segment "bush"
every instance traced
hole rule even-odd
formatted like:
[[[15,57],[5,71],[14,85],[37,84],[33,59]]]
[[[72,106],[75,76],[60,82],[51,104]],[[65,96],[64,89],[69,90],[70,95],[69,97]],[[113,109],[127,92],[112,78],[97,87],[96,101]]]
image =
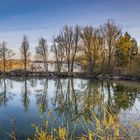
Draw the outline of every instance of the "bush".
[[[124,74],[135,75],[140,75],[140,56],[138,55],[125,69]]]

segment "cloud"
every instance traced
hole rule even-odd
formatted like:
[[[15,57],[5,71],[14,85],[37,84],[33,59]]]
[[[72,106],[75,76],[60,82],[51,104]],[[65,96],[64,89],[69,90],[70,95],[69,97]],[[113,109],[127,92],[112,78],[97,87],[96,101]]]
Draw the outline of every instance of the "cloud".
[[[98,26],[106,21],[111,18],[115,19],[117,23],[123,26],[124,31],[127,31],[126,30],[131,33],[133,37],[135,37],[139,42],[140,40],[140,31],[139,26],[140,24],[139,15],[135,13],[139,11],[137,4],[131,2],[128,6],[126,0],[120,1],[111,1],[107,3],[102,0],[96,0],[93,2],[89,0],[88,2],[83,0],[76,2],[74,0],[67,2],[66,3],[66,0],[64,5],[64,1],[58,2],[48,2],[48,5],[46,5],[46,8],[38,9],[34,8],[33,10],[26,12],[26,9],[22,9],[22,13],[13,13],[6,16],[3,16],[2,20],[0,20],[0,41],[4,40],[8,42],[8,47],[12,49],[12,48],[18,53],[19,53],[19,49],[22,40],[23,34],[26,34],[29,38],[32,54],[34,54],[34,48],[37,46],[39,37],[42,36],[47,39],[49,44],[51,44],[52,38],[53,35],[58,33],[61,28],[66,24],[71,25],[79,24],[79,25],[83,26],[87,25]],[[8,2],[9,1],[2,3],[4,7],[7,6]],[[18,0],[14,0],[15,2]],[[125,6],[124,8],[124,4],[126,4]],[[132,8],[131,6],[132,3]],[[133,7],[133,12],[132,10]]]

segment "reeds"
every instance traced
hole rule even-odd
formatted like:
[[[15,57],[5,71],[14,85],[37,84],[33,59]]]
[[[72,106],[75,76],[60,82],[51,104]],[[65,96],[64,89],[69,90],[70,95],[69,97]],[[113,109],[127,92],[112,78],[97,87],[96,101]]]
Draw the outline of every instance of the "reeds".
[[[40,127],[33,125],[33,126],[35,129],[35,134],[33,138],[33,140],[69,140],[73,139],[84,140],[133,140],[138,139],[138,137],[130,134],[125,126],[122,125],[119,120],[118,115],[119,114],[113,114],[109,109],[109,111],[103,107],[102,110],[102,114],[100,117],[93,111],[89,107],[89,111],[90,111],[92,115],[92,119],[85,119],[84,114],[85,113],[81,113],[81,117],[80,115],[79,118],[73,119],[71,119],[75,121],[75,129],[73,130],[76,130],[76,123],[80,123],[83,128],[84,131],[85,129],[85,134],[81,135],[82,136],[76,137],[72,136],[67,130],[67,128],[64,124],[63,126],[58,128],[57,130],[55,127],[51,133],[48,132],[48,121],[47,121],[43,123],[45,124]],[[27,139],[30,140],[32,139]]]
[[[54,123],[56,120],[56,118],[53,118],[51,111],[48,111],[48,115],[46,119],[42,119],[42,123],[38,126],[39,125],[32,124],[32,126],[35,130],[34,136],[32,137],[27,138],[27,140],[76,140],[74,139],[81,140],[139,140],[139,136],[135,133],[133,132],[140,132],[140,125],[137,121],[137,125],[135,122],[128,121],[133,124],[132,128],[133,129],[128,131],[128,129],[120,122],[119,115],[120,114],[114,114],[109,107],[107,110],[103,105],[100,109],[101,109],[101,114],[95,113],[97,111],[90,109],[92,108],[87,108],[88,110],[91,114],[90,118],[86,117],[84,112],[81,113],[74,118],[73,118],[68,122],[57,128],[51,128],[51,132],[49,129],[49,123],[52,123],[55,127]],[[16,129],[16,124],[15,120],[12,120],[11,123],[13,129],[12,134],[7,133],[3,128],[3,131],[13,140],[18,140],[18,135]],[[71,132],[73,131],[66,128],[70,125],[72,124],[70,123],[74,123],[74,132],[78,131],[78,129],[76,129],[77,125],[80,124],[85,133],[80,136],[75,136],[75,134]]]

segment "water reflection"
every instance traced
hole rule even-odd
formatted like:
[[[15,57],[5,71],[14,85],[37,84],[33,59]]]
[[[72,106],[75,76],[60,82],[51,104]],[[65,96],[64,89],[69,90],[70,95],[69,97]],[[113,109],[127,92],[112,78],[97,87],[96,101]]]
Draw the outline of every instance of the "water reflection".
[[[47,93],[48,85],[48,81],[46,78],[45,82],[43,79],[41,82],[41,86],[42,84],[43,88],[39,90],[37,90],[36,99],[37,101],[36,102],[40,112],[42,115],[45,113],[48,106],[48,91]]]
[[[28,85],[27,80],[25,79],[22,90],[22,103],[24,107],[25,112],[27,112],[29,107],[30,101],[29,97],[30,91]]]
[[[99,118],[103,118],[103,106],[109,113],[114,114],[119,114],[122,110],[126,113],[128,109],[131,110],[135,106],[136,102],[140,106],[139,98],[140,100],[140,89],[137,87],[129,86],[129,84],[107,81],[94,81],[90,80],[70,79],[59,79],[55,80],[39,79],[34,79],[28,80],[26,79],[18,80],[0,79],[0,114],[2,114],[0,117],[0,126],[4,126],[5,124],[10,125],[6,122],[9,122],[9,118],[6,118],[7,113],[13,116],[17,119],[19,124],[17,129],[21,129],[22,124],[19,123],[24,122],[26,125],[26,130],[30,135],[31,129],[31,123],[40,122],[40,117],[47,116],[48,111],[51,110],[53,117],[57,118],[55,123],[52,128],[60,126],[66,126],[68,132],[72,132],[74,130],[75,124],[74,124],[78,117],[82,114],[85,120],[92,120],[92,115],[91,108],[93,112],[94,111]],[[80,134],[80,129],[76,131]],[[9,127],[7,125],[7,130]],[[0,138],[1,140],[1,133]]]
[[[8,101],[11,100],[13,99],[11,98],[15,95],[14,94],[10,92],[10,88],[13,88],[12,81],[11,80],[1,79],[0,80],[0,106],[4,106],[2,105],[6,106]]]
[[[140,91],[137,89],[132,87],[126,86],[119,84],[117,84],[114,88],[114,96],[115,104],[118,108],[119,109],[123,109],[125,110],[129,108],[134,106],[136,99],[139,99],[140,97]]]

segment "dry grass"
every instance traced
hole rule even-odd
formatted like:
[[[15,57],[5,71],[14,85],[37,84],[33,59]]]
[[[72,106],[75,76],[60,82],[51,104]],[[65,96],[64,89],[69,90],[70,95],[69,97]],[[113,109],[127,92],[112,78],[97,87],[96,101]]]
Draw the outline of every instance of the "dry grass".
[[[58,128],[52,128],[51,132],[49,131],[49,127],[48,123],[54,123],[56,120],[56,118],[53,118],[52,115],[51,111],[49,111],[46,120],[42,119],[42,124],[41,122],[40,126],[34,124],[31,126],[35,129],[35,133],[33,137],[30,137],[26,139],[29,140],[76,140],[74,139],[81,140],[139,140],[139,136],[138,132],[140,132],[140,122],[130,121],[129,120],[126,115],[125,121],[126,120],[128,119],[128,121],[132,127],[132,128],[128,130],[120,121],[118,114],[114,114],[109,107],[107,109],[102,105],[100,109],[101,109],[102,115],[100,116],[95,113],[91,108],[87,108],[91,115],[91,117],[90,118],[86,118],[84,112],[74,118],[69,122],[67,122],[67,125],[70,125],[70,123],[74,122],[75,126],[75,129],[73,130],[76,130],[77,123],[80,123],[83,129],[86,133],[78,137],[73,136],[67,129],[67,127],[68,126],[64,125]],[[16,129],[16,122],[14,121],[12,121],[12,126],[13,130],[12,134],[10,134],[5,131],[5,133],[13,140],[18,140],[18,137]],[[4,133],[4,130],[2,130],[3,131]]]
[[[39,126],[33,125],[33,126],[35,129],[35,133],[33,138],[28,138],[28,140],[66,140],[70,139],[87,140],[133,140],[138,139],[138,137],[134,135],[130,135],[130,134],[126,128],[121,124],[118,118],[118,115],[114,115],[113,113],[109,111],[104,108],[102,108],[103,114],[102,118],[100,118],[90,109],[89,109],[92,115],[92,120],[90,119],[85,119],[84,115],[81,115],[80,118],[76,118],[76,122],[80,121],[81,125],[86,132],[86,135],[82,135],[79,137],[73,138],[73,137],[69,135],[69,133],[66,128],[67,127],[60,127],[57,129],[53,129],[53,131],[49,133],[48,130],[48,121],[44,121],[40,128]],[[136,125],[134,123],[134,128],[134,129],[138,129],[135,126],[139,126],[138,124]]]

